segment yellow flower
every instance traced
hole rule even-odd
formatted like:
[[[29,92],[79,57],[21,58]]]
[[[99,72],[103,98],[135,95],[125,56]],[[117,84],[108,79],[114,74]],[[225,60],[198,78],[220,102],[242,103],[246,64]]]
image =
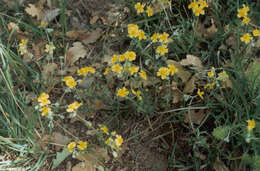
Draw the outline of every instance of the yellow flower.
[[[111,57],[111,62],[112,64],[116,63],[118,59],[118,55],[113,55],[112,59]]]
[[[213,83],[209,83],[204,86],[204,89],[209,89],[209,90],[214,88],[214,87],[216,83],[214,81]]]
[[[149,17],[153,15],[153,11],[151,7],[149,6],[148,5],[146,12],[148,16]]]
[[[127,60],[132,61],[134,61],[136,58],[136,53],[132,51],[128,51],[124,53],[125,56]]]
[[[250,131],[254,129],[255,127],[255,121],[253,120],[246,120],[246,121],[248,124],[248,130]]]
[[[253,31],[253,36],[255,36],[255,37],[260,35],[260,30],[256,29],[254,30]]]
[[[102,74],[107,75],[110,69],[110,67],[108,67],[104,70],[106,71]]]
[[[218,74],[218,78],[217,79],[222,81],[226,81],[229,77],[227,73],[224,71]]]
[[[123,68],[121,68],[123,67],[118,64],[116,64],[112,66],[112,71],[117,73],[120,74]]]
[[[205,1],[201,0],[197,1],[198,0],[195,0],[189,4],[188,8],[191,9],[192,9],[192,10],[196,17],[197,16],[198,16],[202,14],[203,16],[205,13],[204,8],[209,6],[207,4]]]
[[[157,42],[160,36],[160,34],[156,33],[154,33],[151,37],[152,42],[155,43]]]
[[[112,144],[113,140],[110,136],[105,142],[105,144],[109,145]]]
[[[124,87],[120,89],[117,91],[117,96],[124,97],[128,95],[129,93],[129,91]]]
[[[168,49],[166,45],[160,45],[162,46],[158,46],[156,50],[156,52],[160,54],[161,55],[165,55],[165,53],[168,53]]]
[[[142,100],[141,91],[137,90],[139,91],[136,91],[132,89],[131,88],[132,93],[137,96],[139,100]]]
[[[247,17],[249,11],[249,7],[244,4],[243,3],[243,8],[238,9],[237,12],[238,12],[237,16],[238,18]]]
[[[139,36],[139,29],[137,25],[133,24],[129,24],[128,27],[128,34],[130,38],[134,38]]]
[[[129,71],[131,76],[132,75],[137,72],[138,72],[139,68],[140,67],[132,66],[128,68],[128,73]]]
[[[118,61],[121,62],[125,61],[126,60],[126,56],[123,54],[121,55],[119,55]]]
[[[240,38],[241,41],[247,44],[251,42],[250,41],[253,39],[252,36],[248,33],[245,34],[241,37]]]
[[[146,40],[146,38],[145,34],[143,30],[139,30],[138,35],[138,39],[141,40]]]
[[[43,118],[44,117],[48,115],[48,113],[52,110],[48,107],[44,107],[41,109],[42,113]]]
[[[67,145],[67,149],[69,152],[73,152],[73,150],[76,146],[76,142],[71,142],[71,143]]]
[[[139,2],[134,5],[136,6],[134,6],[137,11],[138,14],[142,13],[143,11],[144,13],[144,5]]]
[[[40,25],[37,27],[42,28],[46,28],[48,25],[48,23],[43,21],[41,21]]]
[[[21,55],[23,55],[27,53],[28,53],[27,46],[28,40],[26,39],[22,39],[20,43],[19,42],[19,46],[18,50]]]
[[[172,76],[177,72],[178,72],[178,70],[174,65],[168,64],[168,68],[170,73]]]
[[[65,111],[69,112],[73,112],[77,109],[83,104],[81,103],[79,103],[76,101],[74,102],[68,106],[67,110]]]
[[[93,72],[94,74],[96,70],[92,67],[86,67],[82,68],[78,70],[77,71],[77,72],[79,76],[82,75],[86,76],[89,72],[93,74]]]
[[[121,135],[116,135],[115,144],[118,149],[122,144],[123,142],[123,139]]]
[[[147,80],[147,75],[145,71],[141,70],[139,73],[139,75],[142,79]]]
[[[37,99],[40,104],[40,106],[45,106],[51,103],[49,99],[48,101],[49,95],[43,92],[38,98],[39,99]]]
[[[204,91],[200,91],[200,89],[198,89],[197,94],[201,97],[199,98],[204,99],[203,94],[204,96]]]
[[[246,24],[247,26],[248,24],[251,20],[250,18],[246,17],[244,17],[242,21],[242,23]]]
[[[109,131],[107,127],[104,125],[99,125],[101,126],[100,130],[102,130],[105,134],[109,135]]]
[[[50,98],[48,97],[50,96],[46,93],[45,92],[41,93],[41,94],[38,98],[38,102],[41,102],[41,100],[46,99]]]
[[[71,76],[68,76],[64,77],[62,81],[64,81],[67,86],[71,88],[75,87],[77,84],[73,77]]]
[[[169,69],[165,67],[162,67],[158,70],[157,75],[157,76],[161,76],[161,79],[165,79],[170,73]]]
[[[169,34],[165,32],[163,34],[159,35],[159,41],[161,42],[168,43],[168,40]]]
[[[53,44],[47,44],[45,47],[45,52],[51,55],[52,55],[54,51],[56,48]]]
[[[208,77],[214,77],[215,73],[215,69],[216,68],[212,67],[210,72],[207,73]]]
[[[83,150],[87,148],[88,142],[80,141],[79,140],[77,147],[79,150]]]

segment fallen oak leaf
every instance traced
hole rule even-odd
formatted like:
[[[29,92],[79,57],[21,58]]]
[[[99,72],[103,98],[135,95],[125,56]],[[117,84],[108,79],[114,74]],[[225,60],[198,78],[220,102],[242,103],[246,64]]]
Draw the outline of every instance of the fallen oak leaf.
[[[192,65],[196,67],[203,68],[202,63],[199,57],[193,56],[195,55],[188,55],[190,54],[186,55],[186,59],[181,60],[180,64],[184,66]]]
[[[96,42],[101,36],[102,33],[102,29],[98,28],[97,29],[87,33],[87,34],[80,38],[85,45]]]
[[[191,75],[191,73],[185,70],[181,64],[180,63],[173,60],[167,60],[167,64],[170,64],[175,66],[178,70],[177,74],[176,72],[177,77],[178,77],[183,81],[181,82],[186,83],[189,79]]]
[[[101,171],[103,167],[103,169],[105,168],[101,165],[101,161],[107,161],[111,158],[108,155],[107,149],[96,146],[90,150],[90,152],[84,154],[80,154],[76,155],[76,158],[84,162],[84,166],[82,166],[82,163],[78,163],[81,165],[77,165],[72,168],[72,171],[96,171],[96,169],[101,169]]]
[[[74,46],[68,49],[66,57],[68,64],[72,65],[73,64],[78,60],[81,58],[84,58],[86,56],[87,52],[87,51],[84,46],[83,46],[81,42],[74,42],[73,45]]]
[[[85,31],[83,30],[74,30],[66,32],[66,37],[70,38],[71,39],[75,39],[79,38],[79,37],[84,35]]]
[[[29,7],[25,8],[25,11],[30,15],[33,17],[37,17],[37,20],[40,20],[42,17],[42,12],[39,10],[41,9],[39,9],[33,4],[29,4]]]

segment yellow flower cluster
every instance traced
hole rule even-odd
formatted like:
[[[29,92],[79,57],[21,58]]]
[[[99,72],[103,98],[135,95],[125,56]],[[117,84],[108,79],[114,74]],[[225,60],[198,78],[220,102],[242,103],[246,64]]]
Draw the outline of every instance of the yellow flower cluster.
[[[105,144],[109,145],[112,149],[119,150],[124,140],[123,139],[121,135],[118,135],[114,132],[111,133],[112,136],[108,138],[105,142]]]
[[[50,44],[46,44],[45,48],[45,52],[49,54],[49,55],[53,55],[53,53],[56,48],[52,43]]]
[[[200,89],[198,89],[197,93],[201,99],[204,99],[203,94],[204,96],[204,91],[200,91]]]
[[[134,5],[136,6],[134,6],[138,14],[140,14],[144,12],[144,9],[145,5],[140,3],[141,2],[139,2]],[[153,15],[153,11],[151,7],[149,6],[147,6],[146,11],[146,12],[149,17]]]
[[[77,69],[77,73],[80,77],[81,75],[85,76],[89,73],[95,74],[94,73],[96,72],[95,68],[91,67],[86,67],[82,68],[78,70]]]
[[[202,0],[195,0],[191,2],[188,7],[189,9],[193,9],[192,10],[195,15],[195,16],[204,15],[205,13],[204,8],[209,6],[207,5],[206,1]]]
[[[237,16],[238,18],[242,18],[243,19],[242,22],[247,25],[248,25],[248,24],[251,20],[252,19],[248,18],[249,7],[244,4],[243,3],[243,8],[238,9],[237,12],[238,12]]]
[[[158,46],[156,50],[157,53],[161,55],[166,55],[164,54],[168,53],[168,49],[166,44],[171,42],[173,41],[170,37],[169,39],[169,34],[165,32],[161,34],[158,33],[154,33],[150,38],[153,43],[159,42],[163,44],[159,46]]]
[[[169,63],[168,67],[163,67],[159,68],[159,70],[157,72],[157,76],[160,76],[162,80],[167,79],[165,78],[169,75],[173,76],[177,71],[178,73],[178,69],[173,65],[170,65]]]
[[[256,36],[260,36],[260,30],[256,29],[254,30],[253,30],[252,34],[253,32],[253,36],[258,37]]]
[[[117,96],[124,97],[126,97],[129,93],[129,91],[124,87],[120,89],[118,89],[117,94]]]
[[[101,131],[102,130],[105,134],[109,135],[109,128],[108,130],[107,126],[103,125],[99,125]]]
[[[72,142],[67,145],[67,149],[69,152],[73,152],[73,151],[77,145],[77,147],[80,151],[81,149],[81,151],[86,149],[88,145],[88,142],[84,141],[79,141],[78,143],[74,142]]]
[[[42,20],[38,27],[41,28],[46,28],[48,25],[48,23],[43,21]]]
[[[28,40],[26,39],[22,39],[18,46],[19,46],[18,50],[21,55],[27,54],[28,52],[27,48]]]
[[[68,106],[67,110],[65,111],[69,112],[73,112],[79,108],[82,104],[83,103],[80,103],[76,101],[74,102]]]
[[[51,103],[49,99],[49,95],[43,92],[38,98],[39,99],[37,99],[40,104],[41,108],[42,116],[46,116],[51,112],[51,108],[46,105],[52,104]]]
[[[129,24],[128,27],[128,36],[131,38],[137,38],[137,36],[139,40],[146,40],[147,37],[146,36],[144,31],[140,29],[139,28],[137,25],[133,24]]]
[[[132,89],[131,88],[132,93],[137,96],[139,100],[142,100],[141,91],[137,90],[139,91],[136,91]]]
[[[73,88],[77,85],[77,83],[73,77],[71,76],[67,76],[65,77],[64,77],[62,81],[64,81],[66,85],[72,89]]]
[[[252,131],[255,127],[255,121],[253,120],[246,120],[246,121],[248,124],[247,129],[248,127],[248,131]]]
[[[117,74],[121,74],[123,71],[124,70],[130,74],[131,76],[138,72],[139,71],[139,67],[131,64],[130,62],[134,61],[136,58],[136,53],[133,51],[127,51],[123,54],[119,55],[117,54],[113,55],[110,61],[112,65],[111,68],[109,67],[106,68],[104,74],[105,75],[107,75],[110,70],[115,73]],[[147,76],[145,71],[143,70],[142,69],[139,73],[139,75],[142,79],[147,80]],[[119,63],[116,62],[126,62],[124,66],[124,67]],[[127,62],[127,66],[126,64]]]

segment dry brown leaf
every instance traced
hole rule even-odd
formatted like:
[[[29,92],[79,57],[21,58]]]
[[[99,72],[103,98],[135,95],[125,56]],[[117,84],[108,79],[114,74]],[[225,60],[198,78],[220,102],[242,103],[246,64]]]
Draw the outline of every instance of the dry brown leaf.
[[[218,30],[216,26],[213,18],[206,18],[204,22],[199,22],[197,25],[197,29],[196,27],[197,32],[203,36],[203,37],[207,38],[211,38],[215,36],[215,35],[218,31]],[[209,23],[209,21],[211,25],[209,26],[211,27],[207,27],[207,26]]]
[[[59,15],[61,10],[57,8],[55,9],[49,10],[44,12],[44,14],[42,18],[44,18],[41,20],[47,23],[51,22],[52,21]]]
[[[71,39],[76,39],[83,35],[85,32],[84,30],[74,30],[66,32],[66,36]]]
[[[190,54],[186,55],[186,59],[181,60],[180,64],[184,66],[192,65],[196,67],[202,68],[203,66],[202,67],[202,63],[200,59],[200,58],[193,55],[188,55]]]
[[[63,135],[62,134],[58,132],[54,132],[52,136],[52,142],[53,142],[57,144],[55,147],[57,151],[61,150],[63,147],[64,146],[68,144],[71,140],[72,139],[68,137]]]
[[[193,76],[192,77],[185,85],[183,92],[186,93],[192,93],[196,88],[195,82],[198,80],[198,74],[196,74]]]
[[[99,18],[99,16],[95,16],[90,19],[90,23],[91,25],[96,23]]]
[[[195,110],[190,110],[190,112],[187,112],[184,117],[184,122],[187,123],[192,122],[199,125],[204,119],[206,115],[206,110],[201,110],[203,109],[199,110],[197,113]]]
[[[41,52],[39,44],[32,43],[32,47],[35,61],[36,60],[39,59],[41,56]]]
[[[32,57],[33,57],[31,53],[27,53],[23,55],[23,61],[26,63],[30,63],[32,61]]]
[[[8,29],[9,31],[13,31],[13,29],[15,33],[17,33],[21,32],[18,25],[16,24],[17,23],[12,22],[8,23]]]
[[[180,63],[177,62],[173,60],[167,60],[167,64],[175,65],[178,70],[178,72],[176,74],[182,81],[184,83],[188,81],[191,75],[191,73],[187,71],[185,71],[185,70]]]
[[[229,170],[222,161],[218,158],[217,158],[213,166],[214,170],[217,171],[229,171]]]
[[[43,66],[43,70],[42,73],[44,74],[48,74],[55,71],[57,68],[58,67],[56,63],[50,63],[47,65]]]
[[[195,152],[195,156],[200,159],[203,160],[207,159],[205,158],[207,157],[203,154],[199,152]]]
[[[182,93],[177,89],[173,90],[172,89],[172,94],[173,98],[172,103],[175,104],[181,102],[183,99],[183,93]]]
[[[107,149],[96,146],[91,149],[92,153],[82,154],[77,155],[76,158],[84,162],[84,166],[82,166],[82,163],[81,163],[77,165],[72,168],[72,171],[96,171],[96,168],[103,168],[101,160],[102,161],[107,161],[111,158],[108,155]]]
[[[43,72],[42,70],[43,79],[46,80],[47,80],[52,73],[54,73],[54,72],[58,67],[56,63],[50,63],[50,64],[43,66]]]
[[[164,10],[165,9],[170,7],[169,3],[168,5],[167,2],[165,3],[162,1],[157,1],[153,3],[152,2],[151,6],[153,13],[154,14],[158,13]]]
[[[75,63],[75,62],[81,58],[84,58],[86,56],[87,52],[85,48],[82,44],[81,42],[74,42],[73,45],[73,47],[69,48],[67,52],[67,59],[66,63],[67,62],[71,65]]]
[[[37,17],[38,21],[39,20],[42,18],[42,14],[40,9],[39,9],[33,4],[29,4],[29,7],[25,8],[25,11],[30,15],[33,17]]]
[[[236,45],[237,47],[236,43],[236,39],[233,34],[232,36],[231,34],[230,38],[229,36],[227,40],[226,38],[226,43],[227,45],[233,47],[231,48],[236,49]]]
[[[98,28],[97,29],[92,31],[87,34],[86,35],[84,38],[85,39],[81,39],[82,41],[85,45],[96,42],[101,36],[102,34],[102,29]]]
[[[218,31],[218,30],[212,17],[211,19],[211,23],[212,25],[208,28],[206,28],[206,33],[204,35],[205,37],[209,37],[210,38],[214,36]]]

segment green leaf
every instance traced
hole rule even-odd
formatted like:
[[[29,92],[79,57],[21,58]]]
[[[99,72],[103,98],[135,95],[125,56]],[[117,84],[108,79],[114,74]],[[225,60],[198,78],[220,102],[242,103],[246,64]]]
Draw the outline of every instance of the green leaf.
[[[66,147],[60,152],[57,152],[55,160],[54,158],[53,161],[52,170],[56,168],[58,166],[59,166],[60,163],[64,160],[71,154],[72,154],[72,153],[68,151]]]

